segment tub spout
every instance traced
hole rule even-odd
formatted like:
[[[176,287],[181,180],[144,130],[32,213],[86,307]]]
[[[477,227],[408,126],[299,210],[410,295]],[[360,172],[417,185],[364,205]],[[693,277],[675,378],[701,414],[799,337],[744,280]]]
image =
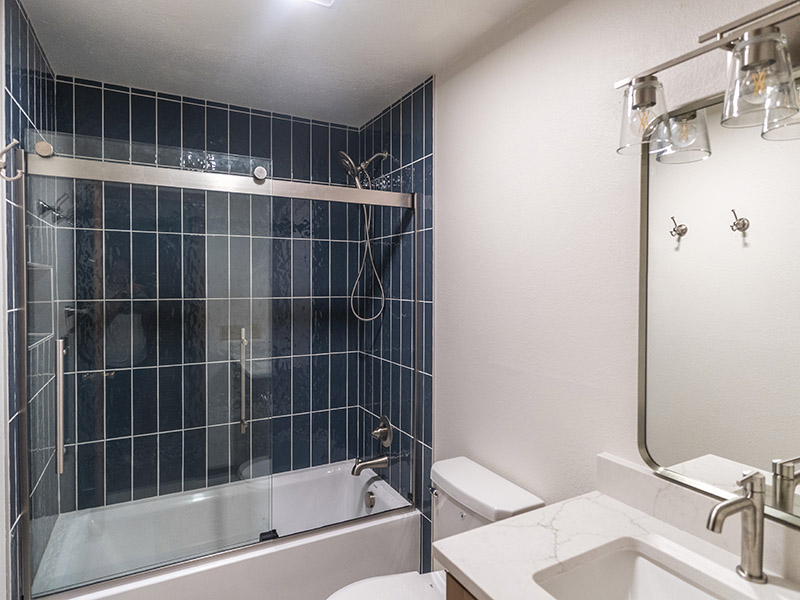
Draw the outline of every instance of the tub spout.
[[[370,468],[374,469],[379,468],[389,468],[389,456],[381,456],[368,460],[362,460],[356,457],[351,473],[354,476],[359,476],[363,470]]]

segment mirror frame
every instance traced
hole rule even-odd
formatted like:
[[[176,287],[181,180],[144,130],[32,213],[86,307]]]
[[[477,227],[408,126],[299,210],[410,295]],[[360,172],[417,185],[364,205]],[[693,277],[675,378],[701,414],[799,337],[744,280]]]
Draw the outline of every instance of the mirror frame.
[[[650,157],[648,145],[643,145],[640,166],[640,235],[639,258],[639,303],[638,376],[638,446],[641,457],[657,476],[700,492],[706,495],[720,500],[734,498],[735,494],[723,490],[710,484],[673,471],[658,464],[649,451],[647,445],[647,404],[646,400],[648,293],[648,250],[649,202],[649,175]],[[725,94],[719,93],[683,105],[670,112],[670,117],[710,107],[723,102]],[[766,516],[775,521],[800,529],[800,515],[791,514],[766,505],[765,510]]]

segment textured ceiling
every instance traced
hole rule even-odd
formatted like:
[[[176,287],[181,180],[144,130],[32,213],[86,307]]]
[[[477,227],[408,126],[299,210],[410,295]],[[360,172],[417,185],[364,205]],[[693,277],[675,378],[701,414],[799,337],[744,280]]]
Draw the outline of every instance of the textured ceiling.
[[[531,0],[337,0],[331,9],[303,0],[22,0],[55,72],[61,74],[200,98],[359,126],[400,96],[465,51],[475,41],[531,4]]]

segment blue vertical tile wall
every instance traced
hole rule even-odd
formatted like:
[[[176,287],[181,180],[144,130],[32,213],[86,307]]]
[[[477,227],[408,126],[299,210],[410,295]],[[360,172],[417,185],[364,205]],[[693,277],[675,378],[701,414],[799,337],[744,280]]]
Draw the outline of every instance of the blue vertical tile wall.
[[[32,548],[33,565],[38,565],[58,513],[58,492],[53,448],[54,432],[53,422],[54,400],[53,367],[54,331],[59,325],[52,320],[56,294],[51,277],[54,270],[55,239],[52,215],[43,214],[31,205],[24,207],[12,184],[6,186],[6,253],[8,264],[7,280],[8,338],[9,466],[10,524],[11,590],[13,599],[19,597],[21,586],[22,495],[27,486],[32,535],[37,539]],[[26,149],[55,127],[55,81],[53,73],[25,12],[16,0],[5,0],[3,4],[5,23],[5,54],[4,89],[6,144],[16,137]],[[26,309],[23,301],[22,287],[27,255],[29,291],[40,300]],[[41,190],[41,199],[55,206],[54,188]],[[25,430],[21,427],[25,417],[40,420],[42,425]],[[28,447],[29,472],[21,472],[21,452]],[[23,381],[26,359],[29,364],[27,381]],[[28,226],[27,245],[23,225],[25,218]]]
[[[414,215],[410,210],[374,207],[371,232],[376,261],[386,294],[385,308],[381,318],[361,325],[360,380],[360,407],[364,432],[376,428],[380,415],[387,414],[397,430],[390,450],[391,466],[382,476],[401,494],[410,498],[413,456],[416,452],[419,463],[417,507],[422,513],[420,537],[421,569],[430,570],[431,519],[430,504],[430,472],[433,449],[433,175],[433,78],[415,88],[360,128],[362,162],[381,150],[389,152],[390,158],[372,164],[375,189],[419,194],[420,201],[418,262],[414,265]],[[380,303],[379,289],[373,274],[368,267],[365,284],[363,310],[369,315],[378,310]],[[419,416],[414,411],[415,325],[420,328]],[[368,435],[363,435],[361,452],[365,456],[376,456],[381,450]],[[414,277],[419,277],[420,303],[418,322],[414,323]],[[415,420],[419,418],[419,438],[414,448]]]

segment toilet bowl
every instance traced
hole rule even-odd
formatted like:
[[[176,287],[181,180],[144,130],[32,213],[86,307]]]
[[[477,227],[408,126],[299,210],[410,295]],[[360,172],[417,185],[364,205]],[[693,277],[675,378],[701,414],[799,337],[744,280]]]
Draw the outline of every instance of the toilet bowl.
[[[435,462],[430,473],[434,489],[432,503],[433,537],[435,541],[544,506],[541,499],[465,457],[458,457]],[[445,583],[447,577],[442,569],[424,575],[415,572],[375,577],[358,581],[335,592],[327,600],[444,600],[446,595]]]

